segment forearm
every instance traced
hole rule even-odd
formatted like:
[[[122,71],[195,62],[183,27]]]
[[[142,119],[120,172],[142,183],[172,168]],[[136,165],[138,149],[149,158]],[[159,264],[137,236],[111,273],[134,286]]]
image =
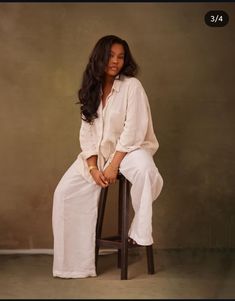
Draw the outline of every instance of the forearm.
[[[114,169],[118,169],[120,165],[121,162],[125,156],[126,156],[127,152],[124,152],[116,151],[112,160],[110,163],[111,165]]]
[[[90,157],[86,160],[88,165],[89,166],[97,166],[97,157],[99,156],[96,155],[94,155]]]

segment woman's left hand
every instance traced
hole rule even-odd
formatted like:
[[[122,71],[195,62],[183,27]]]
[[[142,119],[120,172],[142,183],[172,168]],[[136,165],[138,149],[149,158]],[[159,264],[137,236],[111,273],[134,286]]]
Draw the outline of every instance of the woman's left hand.
[[[110,165],[109,164],[103,172],[104,175],[108,182],[111,184],[115,183],[117,178],[118,172],[118,170],[112,169],[114,168]]]

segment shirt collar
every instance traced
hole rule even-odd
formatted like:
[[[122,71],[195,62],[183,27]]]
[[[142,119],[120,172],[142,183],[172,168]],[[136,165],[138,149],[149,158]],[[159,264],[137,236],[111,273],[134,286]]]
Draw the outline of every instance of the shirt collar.
[[[119,92],[122,78],[120,74],[116,76],[113,83],[112,90],[116,90],[114,91]],[[101,88],[100,95],[101,97],[103,94],[103,92]]]

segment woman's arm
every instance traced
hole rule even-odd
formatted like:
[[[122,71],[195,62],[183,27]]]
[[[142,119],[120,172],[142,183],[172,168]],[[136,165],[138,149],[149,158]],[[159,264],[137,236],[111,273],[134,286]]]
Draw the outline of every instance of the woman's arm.
[[[137,79],[133,79],[130,85],[128,96],[128,103],[127,107],[126,118],[123,131],[120,136],[117,142],[115,154],[111,162],[107,167],[104,172],[104,174],[109,183],[115,183],[118,172],[119,166],[122,160],[126,154],[136,149],[140,148],[145,139],[148,127],[149,120],[148,103],[148,99],[144,89],[141,84]]]
[[[86,159],[87,163],[90,173],[97,185],[98,185],[104,188],[108,186],[108,184],[109,184],[107,180],[102,172],[98,170],[97,163],[97,155],[94,155]]]
[[[144,141],[147,133],[149,121],[149,116],[148,99],[144,89],[141,84],[139,80],[133,78],[129,88],[128,97],[126,116],[124,127],[122,132],[117,142],[116,151],[122,152],[126,152],[128,153],[136,149],[140,148]]]
[[[87,161],[88,168],[89,167],[96,167],[98,170],[97,164],[97,160],[98,156],[96,155],[94,155],[86,159]]]
[[[116,151],[112,160],[110,163],[111,167],[115,170],[118,170],[121,162],[125,156],[126,156],[127,152],[124,152]]]
[[[98,155],[97,144],[97,138],[94,132],[94,128],[92,127],[95,125],[92,125],[82,119],[81,121],[81,125],[80,129],[79,138],[81,149],[83,153],[85,159],[87,159],[91,157],[92,156]]]
[[[108,186],[108,182],[105,178],[102,172],[98,170],[97,163],[98,154],[97,143],[97,136],[95,135],[93,125],[89,124],[83,120],[81,122],[80,134],[79,134],[81,150],[82,150],[84,158],[86,159],[89,170],[90,173],[97,185],[98,185],[104,188]]]
[[[112,160],[105,170],[104,171],[104,175],[107,180],[110,184],[115,183],[117,176],[120,164],[123,159],[127,153],[126,152],[122,152],[116,151]]]

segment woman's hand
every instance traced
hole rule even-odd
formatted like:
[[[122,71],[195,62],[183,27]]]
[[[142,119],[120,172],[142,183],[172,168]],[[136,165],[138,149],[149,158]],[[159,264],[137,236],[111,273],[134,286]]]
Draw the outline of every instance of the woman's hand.
[[[97,169],[93,169],[90,171],[91,175],[96,183],[98,185],[104,188],[108,186],[109,184],[107,180],[103,174],[102,172]]]
[[[115,168],[115,169],[110,165],[108,165],[104,171],[103,173],[105,177],[108,181],[111,184],[115,183],[117,178],[118,172],[118,168]]]

